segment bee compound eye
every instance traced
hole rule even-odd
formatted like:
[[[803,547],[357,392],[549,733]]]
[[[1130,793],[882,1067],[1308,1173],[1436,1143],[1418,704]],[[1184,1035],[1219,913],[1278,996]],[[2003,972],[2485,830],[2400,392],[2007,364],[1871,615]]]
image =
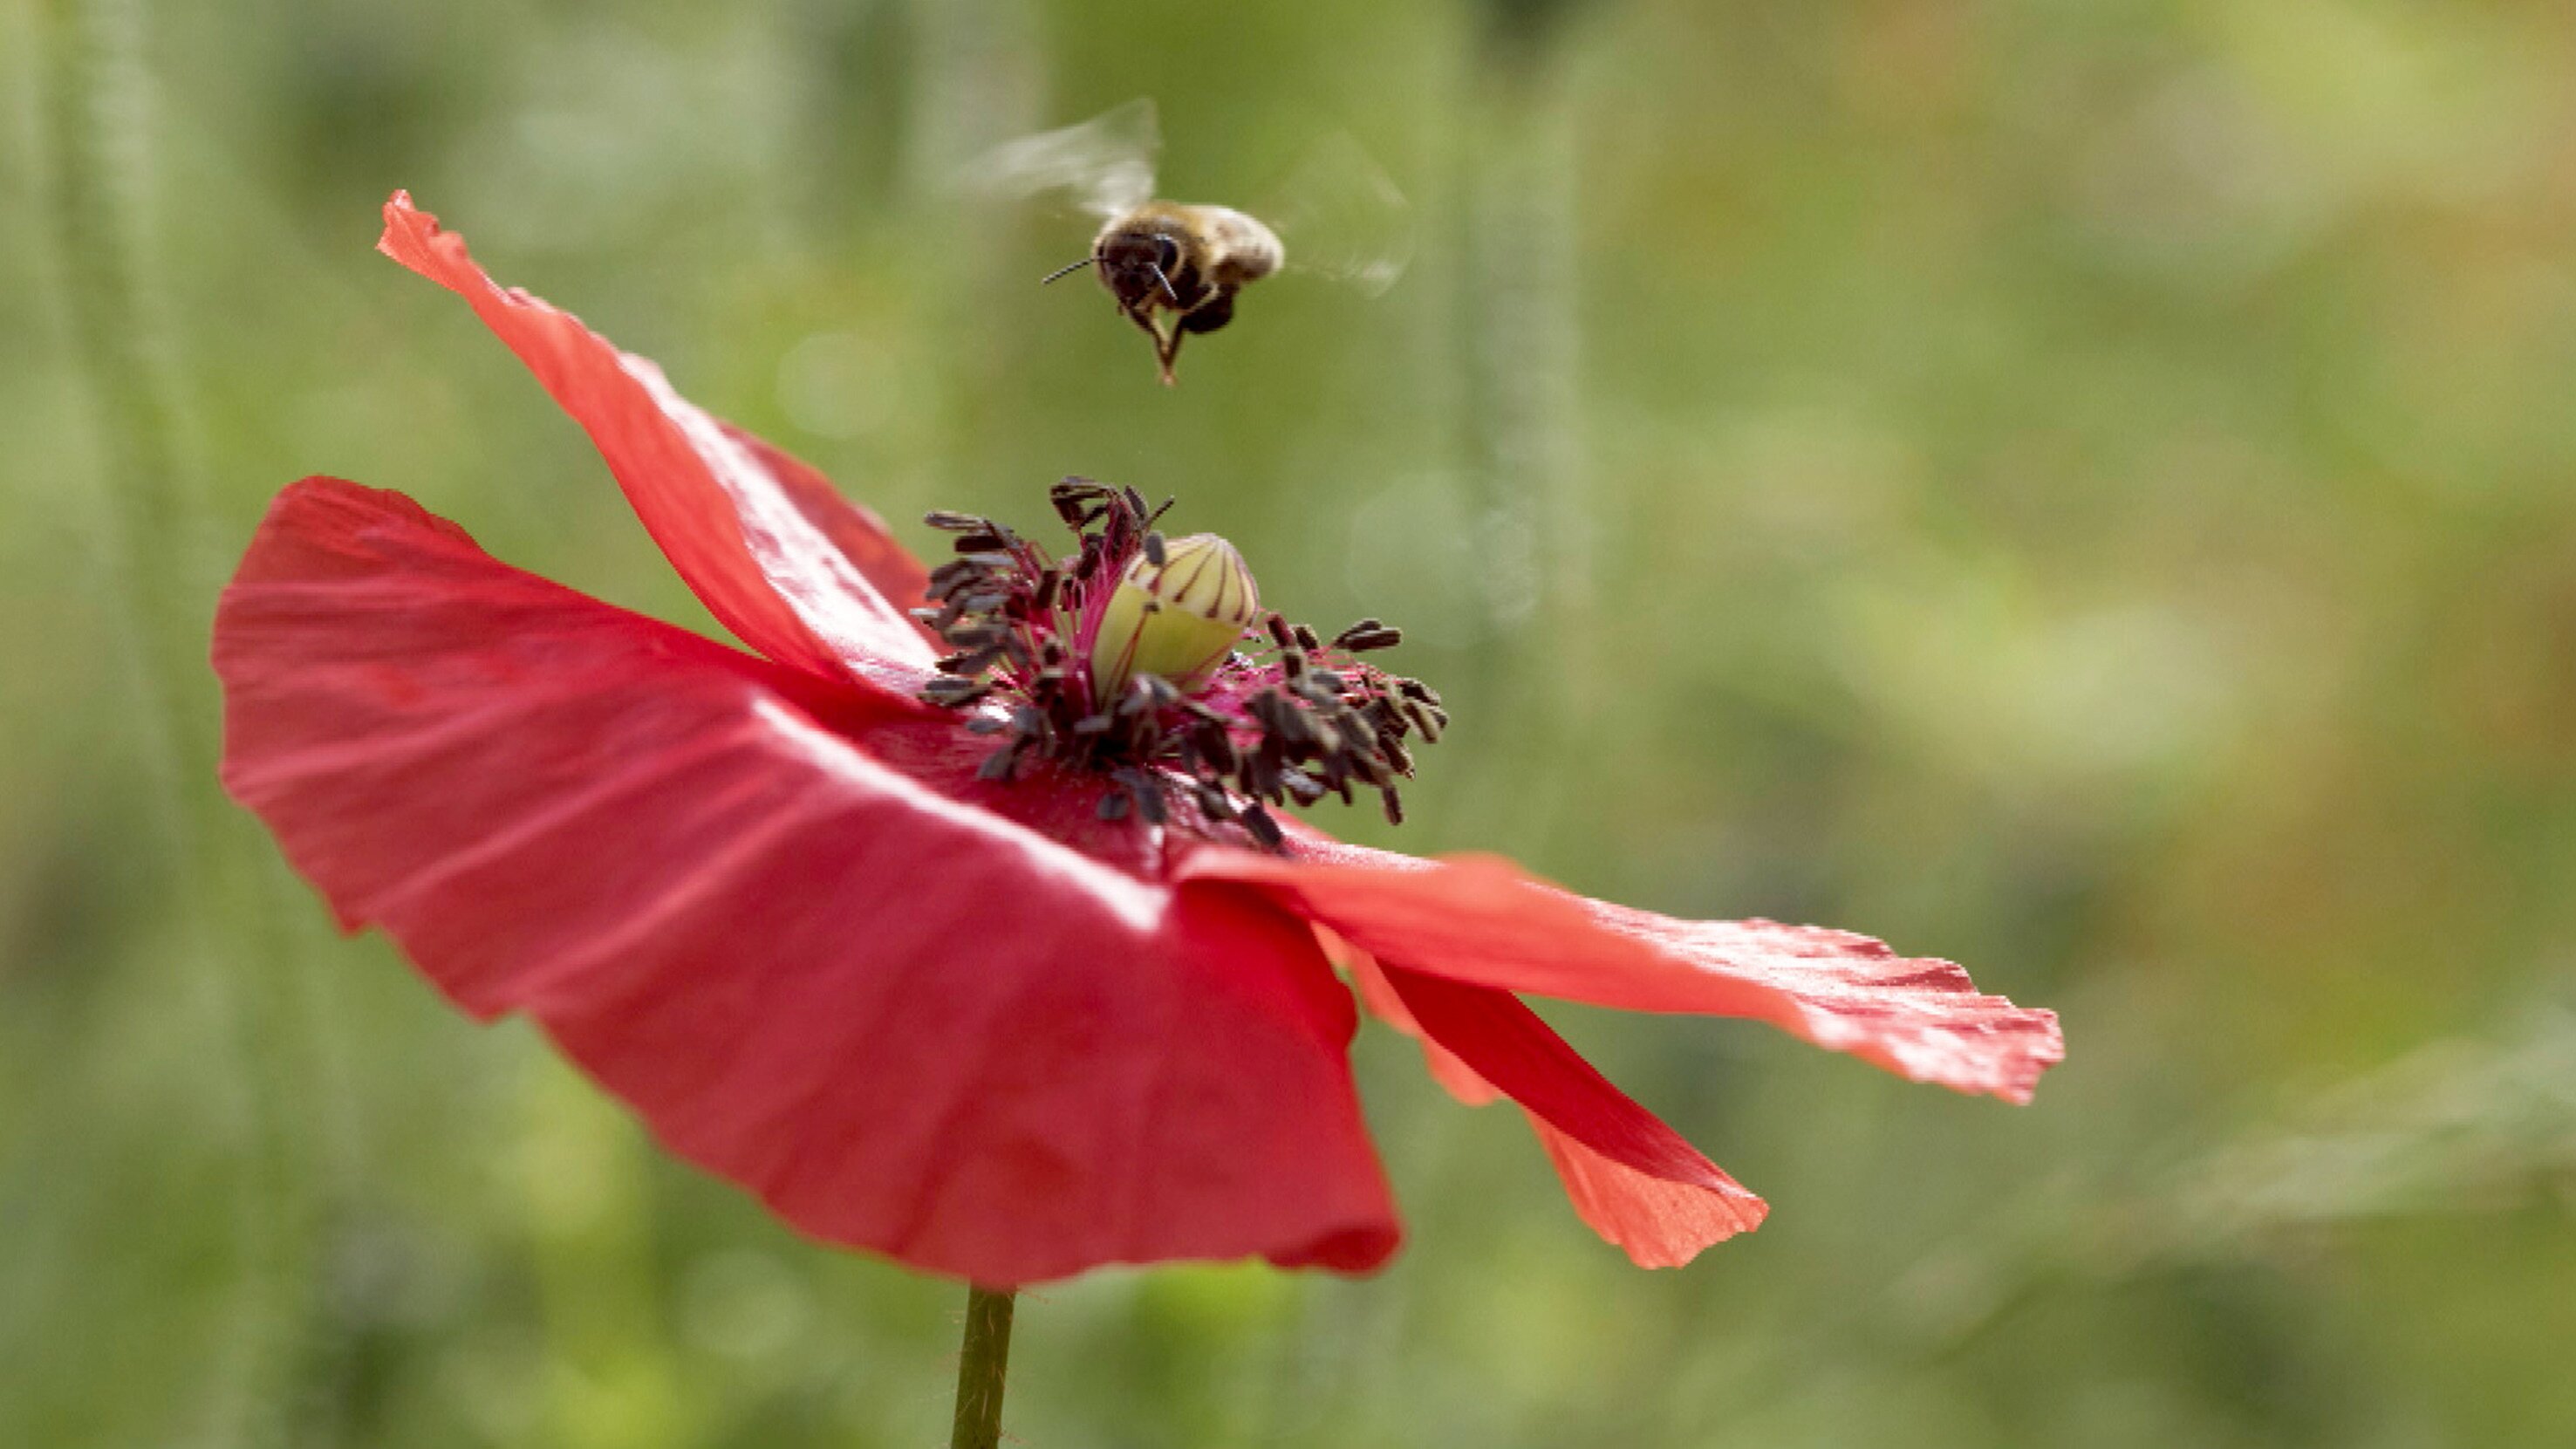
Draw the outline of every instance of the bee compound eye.
[[[1179,249],[1170,236],[1157,234],[1154,239],[1158,264],[1168,271],[1177,265],[1179,258]]]

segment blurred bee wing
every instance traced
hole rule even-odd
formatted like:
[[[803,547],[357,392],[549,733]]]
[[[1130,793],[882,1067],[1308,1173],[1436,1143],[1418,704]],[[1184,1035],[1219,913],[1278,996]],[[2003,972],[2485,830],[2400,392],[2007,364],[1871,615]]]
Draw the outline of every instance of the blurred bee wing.
[[[1280,235],[1286,254],[1285,269],[1347,283],[1374,297],[1393,285],[1408,265],[1414,249],[1416,228],[1410,206],[1400,189],[1352,135],[1340,131],[1317,144],[1277,190],[1272,206],[1259,214]]]
[[[999,145],[968,164],[960,181],[969,192],[992,198],[1046,198],[1105,220],[1133,209],[1152,199],[1160,138],[1155,102],[1139,97],[1079,124],[1022,137]]]

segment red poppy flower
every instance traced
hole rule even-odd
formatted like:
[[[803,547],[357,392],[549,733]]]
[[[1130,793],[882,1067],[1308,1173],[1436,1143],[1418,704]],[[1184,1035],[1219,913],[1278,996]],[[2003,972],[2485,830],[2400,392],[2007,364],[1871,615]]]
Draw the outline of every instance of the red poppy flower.
[[[351,929],[379,924],[436,986],[478,1019],[522,1011],[680,1156],[749,1189],[806,1234],[985,1283],[1027,1284],[1110,1263],[1247,1256],[1361,1272],[1387,1260],[1400,1232],[1346,1064],[1357,1015],[1337,964],[1376,1014],[1421,1040],[1436,1077],[1469,1102],[1507,1096],[1526,1112],[1583,1218],[1642,1265],[1671,1265],[1762,1219],[1764,1204],[1588,1066],[1520,1000],[1525,994],[1634,1010],[1752,1017],[1914,1079],[2021,1101],[2062,1050],[2054,1016],[1977,994],[1955,964],[1898,958],[1873,939],[1770,922],[1690,923],[1572,896],[1492,857],[1423,861],[1335,842],[1256,803],[1387,784],[1410,767],[1403,741],[1439,728],[1437,696],[1354,658],[1393,633],[1367,622],[1329,642],[1281,625],[1272,647],[1154,666],[1100,642],[1139,623],[1118,587],[1143,579],[1146,619],[1197,589],[1203,617],[1254,617],[1251,599],[1188,572],[1131,493],[1069,484],[1056,496],[1083,545],[1061,564],[996,524],[943,517],[967,553],[934,576],[814,471],[687,403],[658,372],[539,300],[490,282],[455,235],[396,195],[380,249],[462,296],[590,435],[656,543],[745,652],[588,598],[489,558],[463,531],[399,495],[312,477],[277,498],[221,603],[212,652],[226,692],[224,778]],[[1054,631],[1011,631],[1041,589]]]

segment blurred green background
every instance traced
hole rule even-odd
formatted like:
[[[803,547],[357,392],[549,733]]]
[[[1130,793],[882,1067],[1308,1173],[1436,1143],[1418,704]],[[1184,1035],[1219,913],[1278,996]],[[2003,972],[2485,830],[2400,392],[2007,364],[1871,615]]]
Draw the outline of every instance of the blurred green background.
[[[731,1190],[675,1166],[523,1029],[468,1026],[371,938],[348,942],[211,782],[215,696],[202,656],[214,591],[276,488],[319,471],[407,491],[517,564],[703,627],[578,432],[455,300],[371,254],[379,202],[400,185],[472,238],[484,263],[661,362],[690,396],[810,458],[903,526],[934,504],[1044,521],[1043,484],[1076,470],[1183,497],[1177,521],[1242,543],[1271,602],[1321,623],[1380,613],[1460,708],[1399,833],[1357,810],[1322,823],[1417,850],[1502,849],[1583,890],[1691,916],[1766,914],[1864,929],[2065,1016],[2072,1055],[2026,1111],[1913,1086],[1743,1024],[1556,1014],[1597,1062],[1775,1204],[1772,1223],[1677,1272],[1640,1273],[1579,1225],[1514,1117],[1450,1104],[1388,1033],[1362,1034],[1362,1086],[1414,1238],[1394,1268],[1364,1282],[1228,1267],[1101,1273],[1024,1299],[1006,1423],[1025,1446],[2482,1446],[2569,1443],[2576,1420],[2576,14],[2537,0],[1310,1],[1296,6],[928,0],[385,5],[354,0],[0,0],[0,1443],[36,1446],[896,1446],[944,1443],[958,1290],[798,1241]],[[1042,212],[968,208],[947,182],[984,144],[1143,94],[1162,102],[1171,192],[1241,200],[1348,127],[1415,199],[1418,261],[1383,300],[1283,277],[1185,354],[1176,393],[1096,288],[1032,285],[1087,238]]]

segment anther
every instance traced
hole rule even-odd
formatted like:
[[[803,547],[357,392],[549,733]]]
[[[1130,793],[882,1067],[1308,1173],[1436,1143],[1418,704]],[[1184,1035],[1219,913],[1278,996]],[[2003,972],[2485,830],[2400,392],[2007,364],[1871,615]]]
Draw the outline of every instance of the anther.
[[[1284,844],[1284,833],[1264,808],[1256,804],[1247,807],[1241,813],[1242,822],[1258,842],[1267,848],[1278,849]]]

